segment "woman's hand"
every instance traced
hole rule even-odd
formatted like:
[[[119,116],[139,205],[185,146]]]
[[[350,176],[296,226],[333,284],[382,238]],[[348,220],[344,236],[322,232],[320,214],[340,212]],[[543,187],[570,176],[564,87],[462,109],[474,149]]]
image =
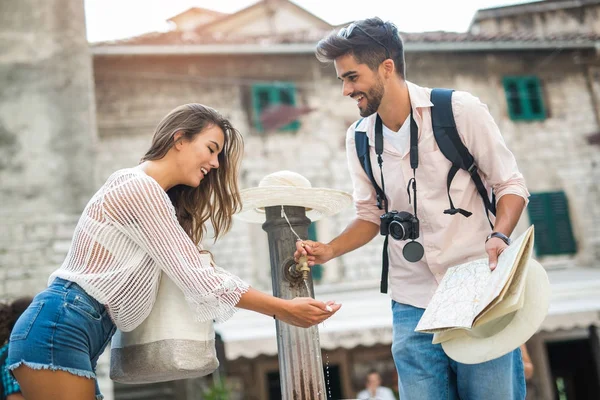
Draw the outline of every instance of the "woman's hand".
[[[332,301],[324,302],[308,297],[303,297],[285,301],[286,305],[280,313],[275,315],[275,318],[291,325],[307,328],[320,323],[332,316],[341,308],[341,304],[337,304]]]
[[[332,301],[324,302],[309,297],[297,298],[290,300],[283,299],[266,294],[249,287],[247,292],[243,293],[236,307],[250,310],[274,317],[286,323],[296,326],[306,328],[322,322],[333,315],[340,309],[341,305]]]

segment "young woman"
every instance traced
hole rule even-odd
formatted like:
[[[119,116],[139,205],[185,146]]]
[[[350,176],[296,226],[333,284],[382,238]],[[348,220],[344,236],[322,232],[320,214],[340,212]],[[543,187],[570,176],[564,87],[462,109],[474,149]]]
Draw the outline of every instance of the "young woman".
[[[176,108],[159,123],[150,148],[137,167],[120,170],[111,175],[86,206],[75,230],[72,245],[62,266],[50,276],[49,287],[38,295],[16,324],[11,335],[8,363],[27,400],[84,400],[101,399],[94,373],[97,361],[117,328],[123,331],[133,330],[148,316],[157,293],[160,275],[163,271],[177,284],[200,319],[223,321],[233,314],[235,306],[274,316],[289,324],[305,327],[320,323],[335,313],[341,305],[302,298],[283,300],[254,290],[239,278],[202,260],[200,243],[206,231],[205,224],[210,220],[217,238],[229,230],[233,214],[241,207],[237,179],[243,144],[241,135],[217,111],[199,104],[188,104]]]

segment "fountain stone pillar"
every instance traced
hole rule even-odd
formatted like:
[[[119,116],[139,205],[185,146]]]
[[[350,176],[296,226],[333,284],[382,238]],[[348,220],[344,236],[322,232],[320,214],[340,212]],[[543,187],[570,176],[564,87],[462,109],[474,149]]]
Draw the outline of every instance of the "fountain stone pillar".
[[[304,328],[295,327],[277,320],[276,325],[282,400],[323,400],[327,399],[319,338],[318,327]],[[308,280],[304,280],[302,274],[296,270],[293,255],[296,248],[296,237],[281,212],[281,206],[265,207],[266,221],[262,226],[268,235],[273,289],[274,296],[286,299],[292,299],[296,297],[314,297],[314,292],[312,279],[309,273]],[[305,207],[285,206],[285,212],[291,225],[296,233],[302,238],[307,238],[310,220],[305,216]]]

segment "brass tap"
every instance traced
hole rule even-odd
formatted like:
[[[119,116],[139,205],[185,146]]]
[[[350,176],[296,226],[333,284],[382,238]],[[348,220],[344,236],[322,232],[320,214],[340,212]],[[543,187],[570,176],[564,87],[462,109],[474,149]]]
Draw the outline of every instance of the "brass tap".
[[[304,280],[308,280],[309,275],[310,271],[310,267],[308,265],[308,258],[305,254],[299,258],[298,264],[296,264],[296,271],[301,272]]]

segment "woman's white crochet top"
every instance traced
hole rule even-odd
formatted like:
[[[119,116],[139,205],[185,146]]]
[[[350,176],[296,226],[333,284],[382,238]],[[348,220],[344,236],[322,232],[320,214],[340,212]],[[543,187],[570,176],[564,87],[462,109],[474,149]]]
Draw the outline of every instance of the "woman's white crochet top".
[[[248,290],[249,285],[237,277],[210,262],[210,257],[200,252],[178,222],[174,208],[167,194],[157,182],[138,167],[120,170],[111,175],[106,182],[87,204],[75,229],[72,243],[63,265],[50,276],[49,284],[57,277],[75,282],[98,301],[106,306],[118,329],[125,332],[133,330],[149,315],[155,301],[162,271],[181,289],[200,321],[216,320],[220,322],[232,316],[241,295]]]

